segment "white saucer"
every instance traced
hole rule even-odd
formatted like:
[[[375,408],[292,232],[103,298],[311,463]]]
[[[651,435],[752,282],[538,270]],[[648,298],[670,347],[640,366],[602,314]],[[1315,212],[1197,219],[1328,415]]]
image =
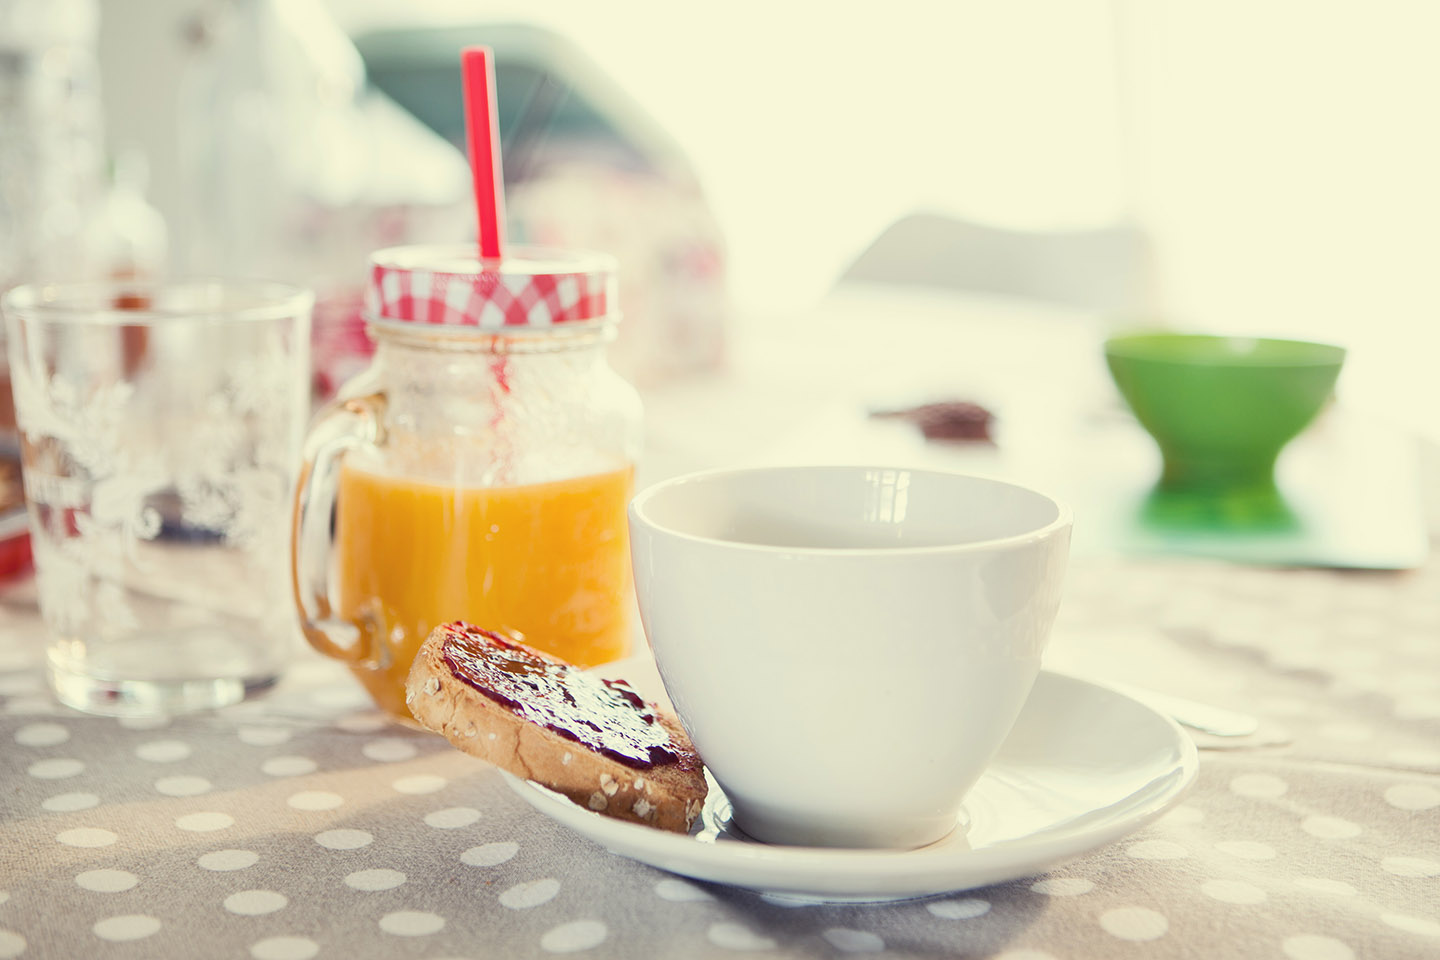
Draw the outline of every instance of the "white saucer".
[[[616,853],[690,878],[734,885],[793,899],[832,901],[878,901],[921,897],[983,886],[1032,875],[1129,834],[1176,802],[1196,775],[1197,757],[1193,743],[1171,719],[1118,692],[1062,674],[1042,672],[1015,727],[987,772],[967,796],[959,827],[946,838],[916,850],[850,850],[767,845],[748,839],[729,825],[730,803],[713,780],[704,811],[688,837],[600,815],[538,785],[506,775],[510,786],[536,809]],[[627,678],[646,697],[657,700],[654,664],[638,658],[597,670],[607,676]]]

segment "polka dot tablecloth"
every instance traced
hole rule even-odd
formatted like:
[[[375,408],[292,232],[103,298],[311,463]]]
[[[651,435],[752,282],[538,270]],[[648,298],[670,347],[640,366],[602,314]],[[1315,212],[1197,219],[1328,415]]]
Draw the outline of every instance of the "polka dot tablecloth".
[[[1034,960],[1185,957],[1309,960],[1440,957],[1440,565],[1405,575],[1253,570],[1201,562],[1077,562],[1051,650],[1053,664],[1253,713],[1262,721],[1256,735],[1230,740],[1201,736],[1202,772],[1184,803],[1140,833],[1041,875],[1002,885],[891,905],[804,905],[682,879],[618,857],[532,811],[489,769],[431,736],[387,723],[337,666],[304,655],[271,697],[214,713],[145,722],[86,717],[52,705],[37,667],[41,629],[22,593],[0,610],[0,957],[249,957],[258,960],[371,957],[719,957],[958,956]]]

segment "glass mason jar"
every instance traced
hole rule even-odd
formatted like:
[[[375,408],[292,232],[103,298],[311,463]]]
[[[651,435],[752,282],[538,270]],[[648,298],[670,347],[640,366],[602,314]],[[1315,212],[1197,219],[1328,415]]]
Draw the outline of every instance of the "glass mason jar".
[[[636,391],[609,368],[604,354],[618,319],[613,261],[598,255],[515,247],[503,262],[479,261],[468,247],[401,247],[375,253],[366,300],[366,323],[377,344],[371,367],[344,386],[311,426],[293,520],[292,561],[296,601],[307,638],[321,653],[346,662],[382,709],[405,720],[404,683],[417,648],[437,625],[459,619],[510,636],[583,666],[626,656],[630,646],[632,593],[626,513],[640,441],[642,408]]]

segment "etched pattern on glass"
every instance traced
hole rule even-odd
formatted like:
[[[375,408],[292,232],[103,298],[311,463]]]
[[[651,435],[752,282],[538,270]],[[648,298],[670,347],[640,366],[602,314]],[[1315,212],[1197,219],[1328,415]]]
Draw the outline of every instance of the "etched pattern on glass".
[[[202,362],[180,389],[144,379],[144,368],[133,379],[94,385],[88,372],[50,371],[47,364],[17,363],[12,376],[25,448],[25,486],[40,535],[33,538],[40,606],[50,624],[60,633],[91,640],[117,639],[136,631],[144,619],[135,609],[136,594],[170,591],[183,607],[169,611],[173,623],[205,623],[221,594],[232,612],[277,621],[288,619],[255,598],[275,595],[273,582],[283,569],[297,384],[304,381],[300,363],[279,330],[260,333],[242,357]],[[188,587],[165,575],[163,551],[143,549],[166,530],[168,540],[221,544],[230,557],[221,576],[209,578],[211,590]],[[207,565],[215,559],[194,551],[181,562]]]

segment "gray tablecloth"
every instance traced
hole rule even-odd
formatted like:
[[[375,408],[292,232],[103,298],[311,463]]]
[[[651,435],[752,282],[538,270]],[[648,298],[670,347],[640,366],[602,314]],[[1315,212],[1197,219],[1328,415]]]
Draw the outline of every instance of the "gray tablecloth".
[[[532,811],[489,769],[436,738],[386,723],[339,667],[303,656],[274,695],[213,714],[132,723],[77,715],[50,703],[38,667],[41,629],[22,589],[0,612],[0,957],[250,957],[267,960],[319,957],[536,957],[571,952],[591,957],[720,957],[745,952],[782,956],[997,956],[1012,960],[1188,957],[1335,960],[1440,956],[1440,564],[1408,575],[1259,570],[1206,563],[1092,560],[1074,565],[1052,650],[1055,664],[1253,712],[1265,721],[1258,735],[1238,740],[1204,740],[1199,780],[1183,803],[1149,828],[1044,875],[928,900],[877,906],[797,906],[744,891],[690,882],[616,856]]]

